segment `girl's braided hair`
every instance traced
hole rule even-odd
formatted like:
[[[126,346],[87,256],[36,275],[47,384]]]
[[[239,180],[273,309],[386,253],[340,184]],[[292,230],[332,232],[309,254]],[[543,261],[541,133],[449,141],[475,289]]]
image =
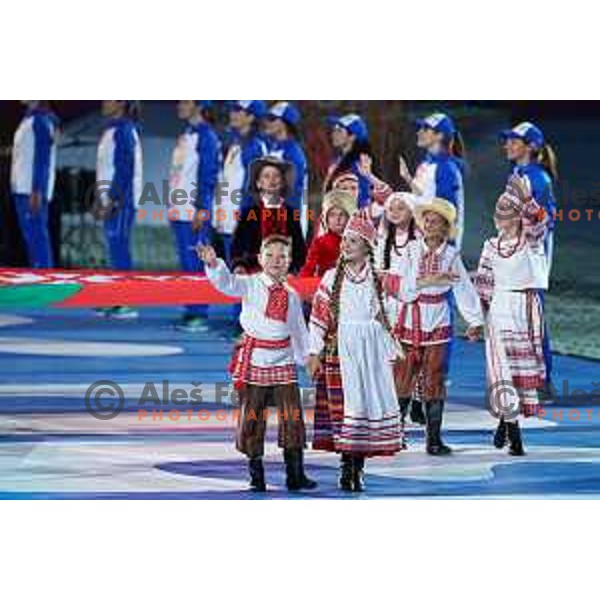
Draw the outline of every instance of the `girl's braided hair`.
[[[378,304],[379,313],[377,317],[383,325],[389,335],[393,338],[394,336],[393,329],[389,320],[388,315],[385,309],[383,286],[381,280],[378,275],[375,268],[375,259],[373,249],[369,245],[368,254],[368,260],[370,267],[373,285],[376,292]]]

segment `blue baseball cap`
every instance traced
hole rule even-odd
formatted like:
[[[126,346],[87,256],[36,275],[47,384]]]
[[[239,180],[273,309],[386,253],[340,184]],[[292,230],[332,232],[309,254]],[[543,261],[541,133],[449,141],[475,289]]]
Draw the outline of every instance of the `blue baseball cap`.
[[[349,133],[355,136],[359,141],[366,141],[368,137],[368,130],[365,122],[358,114],[349,114],[339,117],[328,117],[328,123],[333,127],[340,127],[345,129]]]
[[[229,111],[238,111],[242,110],[248,113],[254,115],[258,119],[259,119],[265,116],[267,110],[265,102],[261,100],[237,100],[229,103]]]
[[[200,108],[204,110],[207,110],[213,107],[213,100],[195,100],[196,105]]]
[[[438,133],[442,133],[445,137],[449,138],[455,135],[457,131],[453,121],[447,114],[439,112],[431,114],[424,118],[416,120],[415,122],[417,129],[431,129]]]
[[[544,147],[544,135],[540,128],[530,122],[522,122],[512,128],[502,131],[499,138],[504,142],[508,139],[519,139],[538,148]]]
[[[269,108],[267,115],[267,119],[280,119],[290,125],[295,126],[299,124],[301,116],[299,111],[291,102],[278,102]]]

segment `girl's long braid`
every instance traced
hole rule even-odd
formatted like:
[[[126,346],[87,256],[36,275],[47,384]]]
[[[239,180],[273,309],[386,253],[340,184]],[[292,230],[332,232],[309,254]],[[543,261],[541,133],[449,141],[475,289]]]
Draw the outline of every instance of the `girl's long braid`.
[[[383,270],[389,270],[391,263],[391,254],[392,248],[395,242],[396,234],[396,225],[392,223],[388,223],[384,248],[383,267],[382,265]]]
[[[336,264],[336,269],[332,289],[330,303],[331,317],[330,331],[327,338],[326,353],[327,356],[337,356],[337,331],[339,315],[339,308],[341,292],[346,262],[344,257],[340,256]]]
[[[390,322],[385,308],[383,288],[381,281],[377,274],[375,267],[374,253],[372,248],[369,246],[368,255],[368,259],[374,288],[376,292],[381,321],[385,328],[392,338],[394,337],[393,329]]]

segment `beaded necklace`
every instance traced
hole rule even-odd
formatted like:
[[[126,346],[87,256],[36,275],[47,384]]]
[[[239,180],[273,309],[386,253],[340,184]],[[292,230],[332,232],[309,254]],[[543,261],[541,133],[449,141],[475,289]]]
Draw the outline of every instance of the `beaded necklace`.
[[[502,244],[503,240],[501,236],[498,237],[497,248],[498,255],[502,258],[509,258],[513,256],[517,251],[521,245],[523,232],[521,228],[516,243],[512,247],[508,243],[508,250],[505,254],[502,249]]]

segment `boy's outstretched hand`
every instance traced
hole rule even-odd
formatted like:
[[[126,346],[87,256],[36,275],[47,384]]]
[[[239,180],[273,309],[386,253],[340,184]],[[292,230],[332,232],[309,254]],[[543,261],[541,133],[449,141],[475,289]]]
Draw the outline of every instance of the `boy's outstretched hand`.
[[[213,247],[209,245],[198,245],[196,249],[199,258],[210,268],[215,268],[217,265],[217,255]]]

